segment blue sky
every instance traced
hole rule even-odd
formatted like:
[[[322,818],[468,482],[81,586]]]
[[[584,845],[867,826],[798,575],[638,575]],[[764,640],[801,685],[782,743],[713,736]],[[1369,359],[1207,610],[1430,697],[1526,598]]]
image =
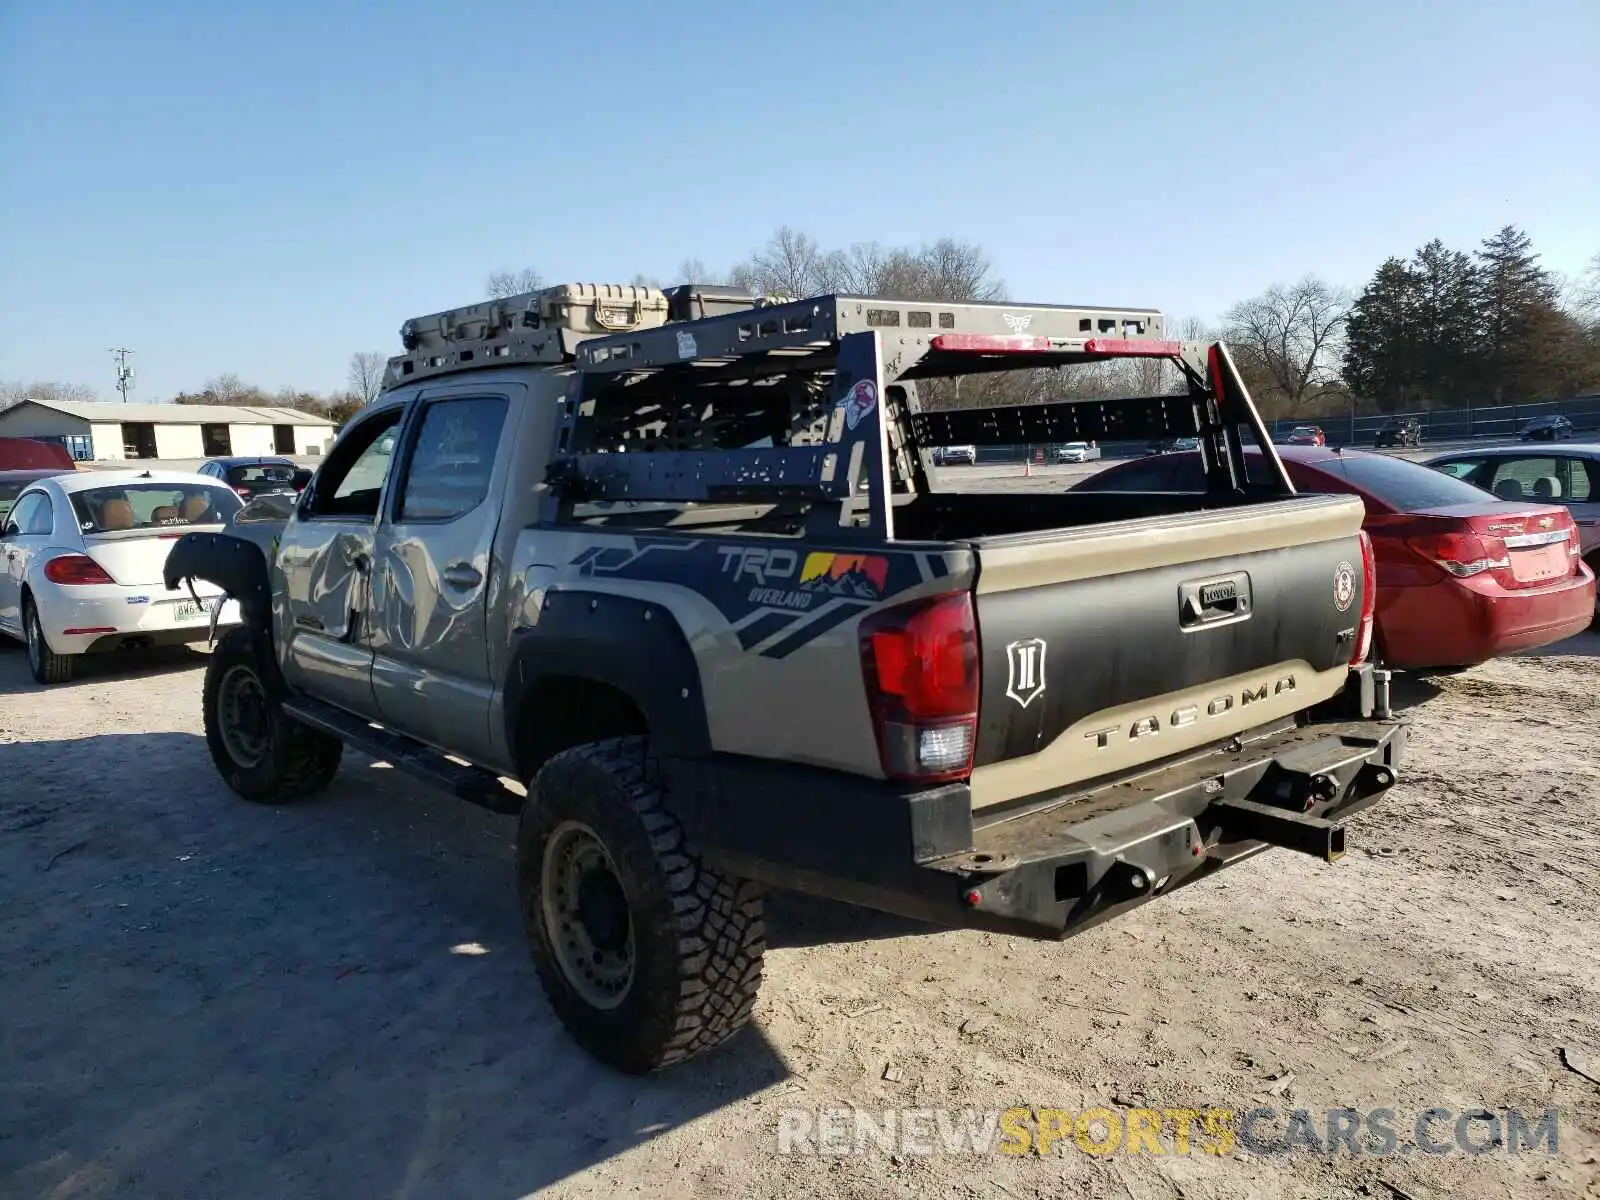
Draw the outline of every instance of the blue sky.
[[[627,280],[635,273],[670,274],[686,256],[725,266],[789,223],[828,245],[914,242],[949,235],[982,243],[1016,299],[1138,305],[1212,318],[1236,300],[1309,271],[1358,288],[1381,259],[1437,236],[1466,250],[1506,222],[1526,227],[1549,267],[1576,272],[1600,247],[1600,7],[1592,0],[1525,0],[1521,5],[1353,0],[1332,4],[902,0],[671,4],[648,0],[453,5],[409,0],[286,0],[237,6],[189,1],[0,0],[0,380],[49,379],[91,384],[113,399],[110,345],[135,347],[139,399],[158,400],[227,370],[264,387],[341,388],[352,350],[395,350],[402,319],[477,299],[491,269],[535,265],[548,279]]]

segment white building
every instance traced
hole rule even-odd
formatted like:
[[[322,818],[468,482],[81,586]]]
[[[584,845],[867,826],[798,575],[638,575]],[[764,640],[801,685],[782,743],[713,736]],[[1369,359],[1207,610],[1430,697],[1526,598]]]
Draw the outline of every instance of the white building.
[[[326,451],[336,427],[328,418],[288,408],[138,403],[83,403],[63,401],[26,400],[0,412],[0,436],[60,438],[77,459],[111,460],[132,459],[188,460],[235,455],[320,455]]]

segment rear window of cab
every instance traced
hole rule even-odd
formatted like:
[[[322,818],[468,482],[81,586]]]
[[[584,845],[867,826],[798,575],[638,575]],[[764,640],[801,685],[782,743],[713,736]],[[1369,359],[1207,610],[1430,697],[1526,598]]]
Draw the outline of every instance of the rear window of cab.
[[[243,503],[232,490],[218,485],[197,483],[165,484],[151,482],[113,485],[72,492],[71,499],[80,530],[84,535],[223,524],[241,509]]]

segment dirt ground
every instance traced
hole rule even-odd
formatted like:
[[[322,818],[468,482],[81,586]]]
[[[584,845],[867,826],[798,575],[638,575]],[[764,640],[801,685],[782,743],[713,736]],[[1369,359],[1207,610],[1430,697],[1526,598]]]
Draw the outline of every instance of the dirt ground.
[[[223,789],[200,737],[201,652],[95,670],[48,693],[31,685],[19,648],[0,647],[0,1189],[5,1197],[518,1197],[523,1195],[765,1197],[1439,1198],[1600,1196],[1600,1082],[1600,1049],[1600,638],[1589,635],[1546,653],[1410,683],[1412,758],[1388,801],[1351,821],[1349,857],[1333,866],[1277,851],[1063,945],[921,929],[871,914],[779,896],[768,902],[772,948],[755,1027],[713,1055],[649,1081],[611,1075],[573,1047],[548,1010],[527,958],[513,907],[509,821],[457,804],[353,755],[329,795],[300,808],[252,808]],[[1068,1142],[1049,1157],[871,1152],[845,1157],[776,1154],[781,1110],[857,1107],[1032,1108],[1393,1108],[1404,1143],[1415,1115],[1429,1107],[1558,1110],[1558,1151],[1341,1158],[1310,1152],[1093,1156]]]

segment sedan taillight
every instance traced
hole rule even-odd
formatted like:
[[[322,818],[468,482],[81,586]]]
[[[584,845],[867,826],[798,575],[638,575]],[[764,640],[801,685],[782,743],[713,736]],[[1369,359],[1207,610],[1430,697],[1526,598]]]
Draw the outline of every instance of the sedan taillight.
[[[1509,552],[1503,539],[1464,530],[1452,530],[1405,539],[1412,550],[1457,578],[1468,578],[1492,570],[1510,568]]]
[[[114,579],[93,559],[81,554],[67,554],[52,558],[45,563],[43,570],[46,580],[61,585],[96,585],[115,584]]]

